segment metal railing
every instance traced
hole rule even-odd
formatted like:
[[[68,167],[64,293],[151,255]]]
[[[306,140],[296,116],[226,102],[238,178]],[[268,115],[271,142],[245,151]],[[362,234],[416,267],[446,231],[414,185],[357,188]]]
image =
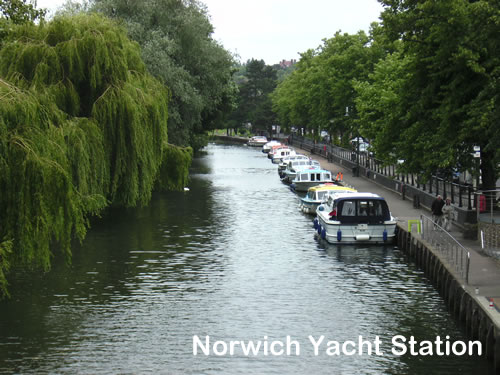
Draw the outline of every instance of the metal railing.
[[[489,256],[500,259],[500,213],[497,209],[498,202],[497,197],[500,193],[500,189],[480,191],[476,192],[476,204],[479,209],[477,211],[477,219],[479,226],[479,231],[482,251]]]
[[[430,218],[424,215],[421,215],[422,229],[422,238],[433,246],[436,251],[445,258],[448,262],[465,281],[467,285],[469,280],[470,256],[470,252],[462,245],[449,233],[441,226]]]

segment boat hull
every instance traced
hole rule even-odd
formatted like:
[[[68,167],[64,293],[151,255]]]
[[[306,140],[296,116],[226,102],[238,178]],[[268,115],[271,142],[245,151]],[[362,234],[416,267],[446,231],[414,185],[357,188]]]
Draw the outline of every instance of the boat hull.
[[[300,205],[300,210],[305,213],[308,214],[316,214],[317,207],[319,206],[320,202],[306,201],[308,200],[302,199]]]
[[[292,189],[296,191],[303,192],[307,192],[309,188],[322,184],[329,183],[333,183],[333,181],[331,180],[326,180],[324,181],[299,181],[301,182],[294,181],[292,184]]]
[[[382,224],[370,224],[370,225],[358,223],[356,224],[328,223],[322,217],[317,217],[314,222],[314,226],[317,236],[332,244],[383,244],[394,243],[396,236],[396,221],[389,221]]]
[[[247,145],[253,147],[262,147],[265,145],[265,141],[264,143],[260,142],[256,142],[248,141]]]

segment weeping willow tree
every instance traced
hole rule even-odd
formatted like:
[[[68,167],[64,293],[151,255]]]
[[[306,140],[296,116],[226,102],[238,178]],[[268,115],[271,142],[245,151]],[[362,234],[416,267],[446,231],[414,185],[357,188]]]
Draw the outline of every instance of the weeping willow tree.
[[[138,44],[127,39],[126,32],[110,20],[98,15],[80,15],[72,17],[59,17],[48,23],[13,25],[0,50],[0,192],[0,294],[7,294],[7,273],[11,266],[49,269],[56,248],[69,260],[71,256],[70,243],[75,238],[82,240],[88,227],[88,216],[97,214],[108,205],[131,206],[148,203],[156,180],[164,173],[172,173],[171,177],[164,177],[161,187],[178,188],[184,186],[191,157],[190,151],[174,150],[167,147],[168,89],[146,72]]]
[[[161,191],[168,190],[176,190],[187,185],[189,168],[190,167],[193,155],[193,149],[190,147],[181,147],[169,144],[165,149],[163,156],[163,159],[157,180],[156,189]]]

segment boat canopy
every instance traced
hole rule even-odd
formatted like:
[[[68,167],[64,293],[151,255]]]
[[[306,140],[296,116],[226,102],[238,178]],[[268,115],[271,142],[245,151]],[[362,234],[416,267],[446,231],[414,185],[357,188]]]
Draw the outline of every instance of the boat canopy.
[[[342,223],[355,223],[378,224],[391,220],[391,215],[387,204],[384,198],[374,196],[358,197],[350,196],[338,197],[336,198],[333,196],[332,212],[330,214],[331,218]]]

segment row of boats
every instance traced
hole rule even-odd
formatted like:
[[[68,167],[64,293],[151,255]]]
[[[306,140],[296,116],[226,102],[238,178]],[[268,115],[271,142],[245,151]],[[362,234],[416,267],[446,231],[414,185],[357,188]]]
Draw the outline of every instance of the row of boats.
[[[317,236],[329,243],[336,244],[349,244],[366,243],[379,244],[390,243],[395,240],[397,219],[393,217],[384,198],[376,194],[365,192],[360,192],[350,187],[344,186],[342,182],[337,180],[330,171],[321,168],[320,163],[305,155],[299,154],[292,148],[277,141],[266,142],[250,139],[248,146],[261,146],[262,150],[273,163],[278,165],[278,172],[282,182],[289,184],[291,189],[297,192],[300,201],[299,207],[302,212],[309,215],[314,215],[313,226]]]

